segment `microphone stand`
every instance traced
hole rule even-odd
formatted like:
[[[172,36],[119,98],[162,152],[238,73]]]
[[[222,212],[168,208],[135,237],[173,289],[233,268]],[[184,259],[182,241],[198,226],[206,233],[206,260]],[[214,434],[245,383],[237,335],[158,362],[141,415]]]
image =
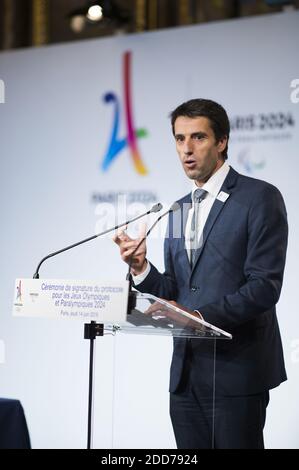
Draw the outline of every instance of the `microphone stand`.
[[[92,321],[88,324],[84,324],[84,339],[88,339],[90,342],[89,365],[89,382],[88,405],[87,443],[87,449],[91,449],[93,413],[93,383],[94,361],[94,348],[96,336],[104,336],[104,324],[100,324]],[[157,203],[148,211],[140,215],[121,224],[115,226],[100,233],[94,235],[61,249],[46,256],[39,262],[33,277],[35,279],[39,279],[39,270],[42,264],[48,259],[59,254],[106,234],[116,230],[121,227],[125,226],[151,213],[160,211],[162,208],[162,203]],[[129,294],[131,288],[129,287]]]
[[[39,263],[33,276],[33,279],[39,279],[39,270],[42,264],[48,259],[73,248],[90,241],[94,239],[116,230],[137,220],[153,212],[159,212],[162,208],[162,204],[156,203],[151,209],[144,213],[134,218],[122,223],[115,226],[104,231],[84,239],[80,241],[59,250],[55,252],[49,254],[43,258]]]
[[[141,245],[147,238],[156,225],[160,222],[161,219],[172,212],[176,211],[181,208],[178,203],[174,202],[169,209],[169,210],[164,213],[158,217],[148,230],[145,235],[140,241],[136,247],[133,251],[131,255],[128,267],[127,275],[126,276],[126,280],[129,281],[128,304],[127,311],[127,315],[131,313],[131,312],[136,306],[136,292],[132,290],[132,286],[133,282],[132,280],[131,269],[134,255],[137,251]]]

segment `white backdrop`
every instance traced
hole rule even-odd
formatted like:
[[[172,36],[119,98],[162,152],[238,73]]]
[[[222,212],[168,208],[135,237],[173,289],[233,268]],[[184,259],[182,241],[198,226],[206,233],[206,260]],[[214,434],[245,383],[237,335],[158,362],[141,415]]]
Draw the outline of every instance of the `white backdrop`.
[[[271,393],[266,430],[266,446],[273,448],[299,448],[297,391],[299,384],[299,325],[296,293],[297,279],[299,222],[297,204],[297,173],[299,104],[292,102],[290,82],[299,76],[298,66],[299,12],[293,12],[236,21],[229,21],[136,35],[124,36],[0,54],[0,77],[5,85],[5,103],[0,105],[0,178],[2,230],[0,248],[1,270],[0,321],[0,396],[21,399],[25,411],[34,448],[80,448],[86,445],[87,389],[89,344],[83,338],[83,325],[79,322],[11,318],[15,277],[31,277],[39,260],[47,253],[92,234],[114,220],[106,216],[98,202],[119,191],[140,197],[152,196],[148,205],[156,200],[168,204],[189,191],[190,184],[184,175],[175,152],[168,115],[182,101],[195,97],[211,98],[222,103],[229,113],[233,127],[229,149],[229,163],[240,172],[269,181],[279,187],[286,201],[290,226],[290,239],[284,286],[278,310],[289,380]],[[175,444],[168,413],[168,383],[172,344],[170,338],[131,336],[107,337],[97,339],[95,423],[95,448],[174,448]],[[115,278],[125,276],[126,270],[111,239],[101,239],[49,260],[41,269],[41,277],[78,279]],[[126,51],[131,51],[132,69],[132,106],[136,128],[146,128],[147,136],[138,139],[138,147],[149,173],[143,177],[135,171],[128,148],[122,150],[106,172],[101,171],[101,164],[108,145],[113,121],[113,104],[103,102],[103,95],[111,91],[118,96],[121,107],[119,139],[126,137],[123,89],[123,58]],[[162,238],[158,229],[148,244],[149,258],[162,269]],[[129,216],[143,209],[142,203],[129,207]]]

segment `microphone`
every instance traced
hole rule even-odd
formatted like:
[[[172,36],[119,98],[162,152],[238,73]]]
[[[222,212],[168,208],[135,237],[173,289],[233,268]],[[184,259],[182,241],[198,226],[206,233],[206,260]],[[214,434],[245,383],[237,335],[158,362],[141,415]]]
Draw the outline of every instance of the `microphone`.
[[[132,288],[132,277],[130,272],[133,260],[134,255],[141,245],[146,239],[154,228],[160,221],[163,218],[167,215],[180,209],[180,206],[178,202],[174,202],[169,209],[157,218],[157,219],[151,226],[148,230],[145,235],[140,241],[136,247],[133,251],[131,255],[127,273],[126,278],[129,282],[128,308],[127,311],[129,314],[133,308],[134,309],[136,305],[135,296],[136,293],[131,290]]]
[[[160,211],[163,207],[161,203],[156,203],[151,209],[144,213],[136,217],[125,222],[108,229],[104,231],[89,237],[73,244],[59,250],[55,252],[49,254],[42,259],[39,263],[33,276],[33,279],[39,279],[39,270],[42,264],[48,259],[59,254],[92,240],[108,233],[116,230],[121,227],[129,224],[151,213],[155,213]]]

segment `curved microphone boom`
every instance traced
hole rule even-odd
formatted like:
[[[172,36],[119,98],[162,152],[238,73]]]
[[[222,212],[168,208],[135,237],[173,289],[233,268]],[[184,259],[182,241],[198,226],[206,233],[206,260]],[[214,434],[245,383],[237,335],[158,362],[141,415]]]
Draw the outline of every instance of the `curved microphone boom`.
[[[121,224],[115,226],[104,231],[89,237],[85,239],[68,246],[57,251],[49,254],[42,259],[39,263],[36,269],[35,273],[33,277],[35,279],[39,279],[39,270],[42,264],[48,259],[59,254],[92,240],[108,233],[116,230],[119,228],[129,224],[151,213],[155,213],[160,211],[163,207],[161,203],[156,203],[151,209],[144,213],[140,215]]]
[[[145,235],[140,241],[132,253],[130,257],[130,260],[127,273],[126,280],[132,281],[131,280],[131,276],[130,271],[132,266],[133,258],[134,255],[137,251],[141,245],[146,239],[154,228],[160,221],[163,218],[167,215],[178,210],[181,206],[176,202],[174,202],[168,210],[157,218],[157,219],[148,230]]]
[[[167,211],[157,218],[157,219],[148,230],[145,235],[140,241],[136,247],[133,251],[130,257],[130,260],[126,277],[126,279],[128,282],[128,297],[127,312],[128,316],[136,306],[136,292],[132,290],[132,277],[130,273],[134,255],[137,251],[141,245],[143,243],[154,228],[160,221],[163,218],[170,213],[178,210],[181,206],[176,202],[174,202],[171,207]]]

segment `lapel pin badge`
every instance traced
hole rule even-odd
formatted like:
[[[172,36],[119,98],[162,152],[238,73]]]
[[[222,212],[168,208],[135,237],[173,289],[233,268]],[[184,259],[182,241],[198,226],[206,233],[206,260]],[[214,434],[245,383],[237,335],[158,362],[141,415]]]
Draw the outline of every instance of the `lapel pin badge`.
[[[225,202],[228,198],[230,194],[223,191],[221,191],[218,195],[216,199],[222,201],[220,202]]]

